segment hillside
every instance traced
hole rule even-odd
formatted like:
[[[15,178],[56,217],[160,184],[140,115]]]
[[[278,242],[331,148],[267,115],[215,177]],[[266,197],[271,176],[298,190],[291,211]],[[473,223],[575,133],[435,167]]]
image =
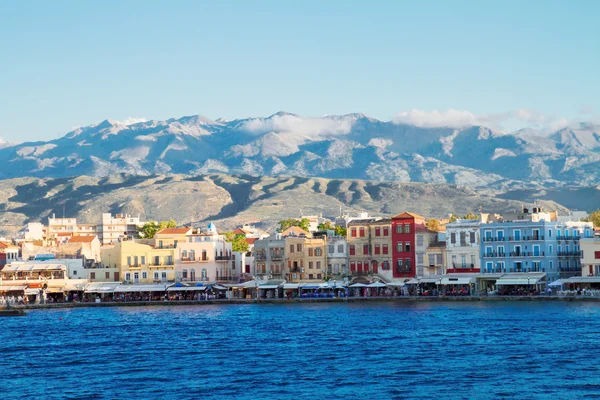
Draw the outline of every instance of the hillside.
[[[77,217],[82,222],[97,222],[102,212],[139,214],[146,219],[175,219],[181,224],[205,224],[212,220],[221,228],[230,228],[245,223],[260,222],[260,226],[270,230],[282,218],[319,214],[328,217],[338,216],[341,209],[346,212],[367,211],[374,215],[391,215],[407,210],[429,217],[444,217],[453,212],[460,215],[478,211],[480,207],[487,212],[498,212],[519,209],[523,203],[517,199],[504,199],[499,196],[449,184],[400,183],[296,177],[256,177],[248,175],[234,176],[218,174],[192,176],[182,175],[163,175],[141,176],[115,174],[108,177],[42,178],[19,178],[0,181],[0,234],[12,234],[29,221],[47,221],[47,217],[53,214]],[[562,207],[551,201],[538,201],[549,209],[566,210]]]

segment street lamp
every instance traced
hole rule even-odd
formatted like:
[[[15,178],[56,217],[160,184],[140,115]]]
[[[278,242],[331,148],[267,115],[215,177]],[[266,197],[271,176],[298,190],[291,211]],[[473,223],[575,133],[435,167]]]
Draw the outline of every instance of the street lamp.
[[[527,276],[527,282],[528,282],[527,286],[528,286],[527,288],[529,292],[531,292],[529,287],[530,283],[530,278],[531,277]]]

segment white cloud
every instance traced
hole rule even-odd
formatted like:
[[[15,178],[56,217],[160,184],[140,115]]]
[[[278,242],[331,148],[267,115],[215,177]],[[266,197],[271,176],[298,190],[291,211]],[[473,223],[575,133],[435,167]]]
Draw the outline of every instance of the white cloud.
[[[131,125],[142,122],[147,122],[147,119],[143,118],[132,117],[128,117],[128,118],[122,121],[113,121],[115,122],[124,125]]]
[[[343,117],[304,118],[299,116],[286,114],[287,115],[275,115],[268,118],[259,118],[246,121],[240,128],[253,133],[260,134],[270,132],[291,132],[310,137],[314,137],[332,135],[339,135],[346,134],[350,132],[355,119],[349,116]]]
[[[464,128],[472,126],[484,126],[496,129],[511,130],[515,130],[523,128],[534,128],[544,132],[555,131],[574,124],[576,121],[569,120],[565,118],[554,118],[543,114],[535,110],[525,108],[521,108],[503,113],[478,115],[466,110],[462,110],[450,109],[446,111],[442,111],[434,110],[430,112],[414,109],[410,111],[401,112],[397,114],[393,121],[397,123],[409,124],[421,127],[437,127]]]

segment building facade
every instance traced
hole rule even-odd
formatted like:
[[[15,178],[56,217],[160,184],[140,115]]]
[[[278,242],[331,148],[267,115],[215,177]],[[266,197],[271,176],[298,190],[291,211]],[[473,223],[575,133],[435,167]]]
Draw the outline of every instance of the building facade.
[[[446,269],[445,273],[480,273],[480,220],[458,220],[446,225]]]
[[[600,276],[600,237],[589,237],[587,238],[582,238],[580,242],[581,254],[581,276],[585,277],[588,276]]]
[[[378,276],[384,280],[392,280],[393,276],[391,267],[392,261],[392,219],[370,218],[364,219],[353,219],[348,224],[348,258],[350,275],[354,277],[361,276]]]
[[[98,227],[98,233],[99,239],[102,244],[107,244],[119,241],[125,239],[132,239],[137,237],[138,228],[140,228],[145,223],[141,221],[139,216],[135,217],[125,214],[117,214],[113,217],[111,213],[103,213],[101,223]]]
[[[422,228],[425,223],[425,218],[416,214],[405,212],[391,218],[392,223],[393,265],[392,278],[409,278],[416,276],[416,253],[415,232],[417,228]]]
[[[327,263],[326,252],[327,238],[314,238],[290,236],[285,238],[285,250],[284,254],[287,270],[287,281],[320,281],[324,279],[326,273]]]
[[[274,279],[288,279],[288,274],[292,271],[286,270],[285,255],[285,240],[280,233],[276,233],[267,238],[254,241],[254,267],[253,272],[254,276],[263,279],[270,276]]]

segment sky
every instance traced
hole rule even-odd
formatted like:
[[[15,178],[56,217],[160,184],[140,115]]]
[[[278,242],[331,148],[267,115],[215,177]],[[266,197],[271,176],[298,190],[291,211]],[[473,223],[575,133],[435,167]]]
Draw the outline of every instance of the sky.
[[[552,128],[575,122],[597,120],[600,109],[600,23],[600,0],[561,1],[543,0],[513,1],[397,1],[309,1],[200,1],[34,1],[0,1],[0,140],[22,142],[57,138],[78,126],[89,125],[107,119],[122,121],[177,118],[188,114],[230,119],[270,115],[282,110],[305,116],[361,112],[375,118],[431,126],[482,123],[512,129],[528,126]]]

